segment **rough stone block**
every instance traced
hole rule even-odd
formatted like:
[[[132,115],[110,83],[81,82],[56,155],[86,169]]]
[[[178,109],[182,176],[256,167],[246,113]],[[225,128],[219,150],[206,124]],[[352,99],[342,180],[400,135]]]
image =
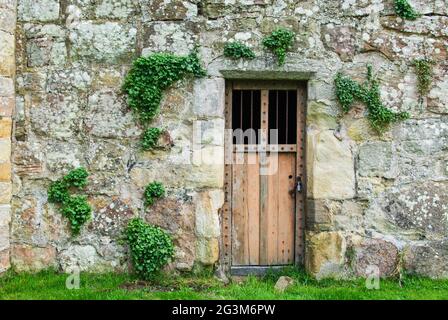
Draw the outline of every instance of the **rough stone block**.
[[[445,237],[448,231],[448,221],[446,218],[446,214],[448,206],[448,195],[446,191],[448,188],[448,184],[441,182],[428,182],[422,183],[418,182],[413,184],[391,189],[386,194],[383,206],[384,211],[386,212],[390,222],[404,230],[415,231],[423,233],[428,237],[438,238]]]
[[[342,61],[351,61],[355,55],[359,47],[358,41],[359,37],[355,28],[350,26],[336,26],[332,24],[329,24],[322,27],[322,37],[323,41],[327,48],[333,51],[338,54]]]
[[[46,79],[47,81],[45,87],[46,91],[54,93],[67,94],[67,92],[74,91],[82,92],[83,93],[91,89],[92,81],[92,76],[93,72],[86,68],[76,66],[72,68],[68,68],[53,70],[49,71]],[[121,85],[117,83],[116,88]]]
[[[20,0],[18,6],[18,20],[21,21],[43,21],[41,22],[56,20],[59,18],[60,5],[58,0],[38,0],[40,1],[32,0]]]
[[[212,79],[199,79],[195,80],[193,96],[194,96],[194,102],[193,109],[196,116],[201,117],[224,117],[225,93],[225,80],[222,78],[214,78]]]
[[[371,142],[361,145],[359,151],[359,156],[358,171],[361,176],[366,176],[370,177],[375,176],[379,177],[392,178],[396,177],[398,168],[395,167],[394,158],[393,154],[394,154],[392,143],[388,142]]]
[[[74,168],[84,165],[83,157],[81,153],[81,146],[77,144],[73,143],[65,142],[53,142],[43,147],[45,161],[47,169],[53,172],[65,172]]]
[[[56,267],[56,250],[53,246],[41,247],[34,247],[29,245],[17,244],[12,244],[11,249],[11,265],[13,265],[15,270],[22,272],[35,272],[53,267]]]
[[[139,135],[141,131],[136,124],[132,113],[128,108],[123,98],[118,96],[117,92],[104,90],[96,92],[89,96],[88,101],[88,109],[86,119],[84,123],[88,132],[94,136],[106,138],[129,137],[135,137]]]
[[[434,37],[448,37],[448,28],[445,27],[448,25],[448,17],[444,16],[422,16],[418,19],[414,21],[406,20],[396,16],[387,16],[385,17],[381,17],[380,21],[382,26],[388,29],[392,29],[401,32],[406,33],[421,34],[426,35],[430,34]]]
[[[385,5],[382,1],[372,0],[343,0],[340,4],[340,8],[344,14],[344,15],[349,16],[363,16],[383,11],[385,9]],[[388,6],[389,10],[391,8]]]
[[[440,65],[435,69],[431,90],[428,95],[428,109],[432,112],[440,114],[448,114],[448,96],[445,94],[448,90],[448,64]],[[447,26],[448,24],[448,16],[447,18]]]
[[[101,24],[96,24],[86,21],[78,24],[70,30],[69,38],[71,42],[71,56],[75,59],[103,62],[107,62],[130,61],[133,56],[135,50],[137,29],[129,25],[125,25],[115,22],[108,22]]]
[[[96,269],[99,258],[96,250],[93,246],[89,245],[72,245],[66,250],[62,251],[59,257],[59,261],[61,265],[62,270],[66,272],[72,272],[76,270],[83,271],[92,271]]]
[[[0,31],[4,31],[9,33],[14,34],[15,30],[17,16],[15,10],[13,10],[6,8],[0,8]]]
[[[48,94],[45,100],[41,102],[38,106],[31,108],[30,113],[30,118],[31,126],[36,134],[41,136],[45,136],[62,139],[66,139],[76,135],[75,134],[79,129],[81,119],[79,115],[82,102],[77,99],[79,97],[67,95],[52,95]]]
[[[404,268],[407,272],[412,274],[434,278],[448,278],[448,245],[447,240],[441,240],[439,241],[431,241],[418,243],[418,242],[412,244],[405,249],[404,262]]]
[[[306,237],[305,262],[307,270],[318,278],[318,279],[328,277],[339,277],[343,271],[344,261],[345,263],[346,240],[340,232],[321,232],[319,233],[308,233]]]
[[[370,268],[378,268],[380,277],[386,277],[393,276],[397,270],[397,265],[399,261],[398,250],[396,246],[390,242],[379,239],[365,239],[361,242],[360,246],[355,248],[355,255],[354,259],[356,274],[359,276],[365,277],[369,276],[372,269]]]
[[[320,100],[316,101],[308,101],[307,111],[306,118],[307,125],[314,126],[320,130],[331,129],[336,129],[338,126],[337,119],[339,115],[339,106],[337,106],[335,102],[331,103],[330,101],[324,100]]]
[[[310,198],[317,199],[327,199],[340,200],[353,198],[355,194],[354,160],[350,146],[347,141],[341,141],[336,138],[333,131],[323,131],[321,132],[308,132],[307,157],[308,181],[308,194]]]
[[[339,203],[326,200],[318,200],[308,199],[307,203],[306,222],[307,230],[313,230],[326,231],[330,230],[333,224],[333,218],[336,213],[337,215],[341,208]]]
[[[55,42],[52,40],[44,38],[39,39],[34,39],[27,42],[27,51],[28,67],[39,67],[51,65],[62,66],[66,63],[67,56],[67,52],[65,42],[61,41]]]
[[[347,200],[342,203],[341,209],[334,217],[334,226],[336,230],[354,231],[358,233],[362,233],[364,227],[363,222],[364,224],[364,210],[363,206],[359,203],[351,200]]]
[[[134,0],[101,0],[97,5],[95,9],[95,16],[99,18],[110,19],[124,19],[129,18],[136,14],[136,10],[137,2]]]
[[[14,173],[20,176],[41,173],[43,169],[43,164],[42,160],[43,156],[42,154],[42,150],[40,150],[38,145],[33,144],[29,143],[29,144],[21,142],[16,142],[12,159],[12,161],[14,164]]]
[[[426,52],[428,58],[438,61],[446,60],[448,52],[446,45],[442,39],[430,39],[426,38],[422,35],[410,34],[402,34],[391,31],[386,31],[382,30],[376,32],[369,36],[363,47],[364,50],[372,50],[381,52],[389,59],[393,61],[400,61],[403,59],[414,59],[421,58],[421,52]]]
[[[89,202],[93,207],[93,217],[92,222],[88,224],[88,229],[103,236],[107,236],[115,239],[120,237],[129,220],[136,216],[135,215],[132,209],[129,205],[118,199],[115,199],[111,201],[102,197],[93,199]]]
[[[436,141],[448,137],[448,124],[444,122],[443,118],[429,118],[427,119],[414,119],[406,121],[402,123],[394,128],[394,139],[405,141],[406,140],[432,140]]]
[[[198,11],[197,4],[190,2],[192,1],[178,0],[174,0],[167,3],[163,0],[155,0],[149,1],[145,0],[147,1],[143,1],[143,19],[147,21],[158,21],[167,20],[171,21],[176,20],[183,20],[190,19],[197,16]]]
[[[199,34],[200,25],[198,23],[188,22],[169,22],[162,21],[160,22],[150,22],[145,29],[144,40],[143,44],[144,48],[142,54],[147,55],[157,52],[167,52],[182,55],[187,55],[192,51],[199,38],[198,34]]]

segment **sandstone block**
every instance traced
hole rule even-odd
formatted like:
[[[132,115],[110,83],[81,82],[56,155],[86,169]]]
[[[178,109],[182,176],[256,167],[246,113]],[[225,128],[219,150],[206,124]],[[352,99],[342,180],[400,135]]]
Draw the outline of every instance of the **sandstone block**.
[[[11,163],[9,162],[1,162],[0,165],[0,181],[3,182],[10,182],[11,180],[11,173],[12,175],[11,168]]]
[[[219,237],[220,233],[220,229],[219,216],[218,211],[222,206],[224,202],[224,195],[223,191],[219,190],[209,191],[198,194],[196,201],[195,200],[196,206],[196,233],[198,236],[208,238]]]
[[[1,42],[0,51],[0,61],[3,61],[0,65],[0,76],[6,76],[10,77],[14,75],[16,67],[15,64],[15,41],[14,34],[1,30],[0,31],[0,44]],[[0,87],[7,84],[0,81]],[[0,88],[0,96],[5,95],[1,93],[4,89]],[[1,15],[0,18],[1,20]]]
[[[198,238],[196,245],[196,261],[204,265],[214,265],[218,261],[219,257],[219,243],[218,239],[214,238],[209,239],[205,238]]]
[[[8,117],[2,117],[0,120],[0,139],[3,138],[10,138],[11,134],[12,126],[12,119]]]
[[[308,132],[307,157],[308,181],[308,196],[314,199],[349,199],[354,197],[355,189],[354,161],[351,149],[348,142],[338,140],[334,135],[333,131],[324,131],[320,132]]]
[[[306,237],[305,262],[307,270],[318,278],[331,277],[339,277],[343,271],[344,261],[345,261],[346,241],[342,234],[339,232],[321,232],[319,233],[308,233]]]
[[[0,182],[0,204],[9,204],[12,197],[12,184],[9,182]]]

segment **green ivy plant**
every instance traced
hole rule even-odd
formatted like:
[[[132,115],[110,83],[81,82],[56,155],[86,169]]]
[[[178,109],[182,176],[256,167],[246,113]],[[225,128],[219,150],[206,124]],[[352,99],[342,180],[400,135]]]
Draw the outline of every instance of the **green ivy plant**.
[[[420,15],[419,13],[415,11],[415,9],[411,6],[407,0],[395,0],[394,6],[396,14],[400,17],[406,20],[416,20]]]
[[[141,57],[134,61],[133,65],[126,77],[123,86],[123,90],[128,96],[128,102],[130,107],[137,113],[139,118],[142,123],[147,123],[152,120],[158,113],[163,91],[179,80],[190,74],[196,77],[201,77],[205,76],[205,70],[201,67],[197,51],[194,51],[187,56],[177,56],[172,54],[158,53],[153,54],[146,57]]]
[[[379,133],[383,133],[388,128],[390,124],[398,121],[408,119],[410,115],[406,112],[395,112],[389,109],[382,103],[380,95],[379,82],[374,76],[372,70],[372,65],[367,65],[367,80],[362,84],[360,84],[339,72],[335,79],[336,96],[344,112],[347,113],[351,108],[355,101],[361,101],[367,106],[368,114],[368,119],[373,129],[374,129]]]
[[[169,234],[159,227],[147,224],[141,218],[135,218],[129,222],[125,232],[125,239],[129,246],[134,267],[138,275],[145,280],[150,280],[171,260],[174,255],[174,244]]]
[[[148,206],[152,205],[155,201],[155,200],[159,198],[163,198],[165,195],[165,189],[162,183],[156,181],[151,183],[145,188],[144,197],[145,201],[145,205]]]
[[[82,189],[87,186],[87,179],[89,174],[85,168],[81,167],[71,171],[64,177],[50,184],[48,191],[48,199],[50,203],[59,204],[62,215],[66,217],[70,223],[72,234],[77,236],[80,232],[81,228],[91,217],[91,208],[87,201],[87,197],[80,195],[71,195],[71,191],[75,189]]]
[[[251,60],[255,58],[256,56],[254,52],[247,46],[240,42],[236,41],[234,42],[230,42],[225,45],[224,50],[224,55],[227,57],[234,59],[238,59],[243,58]]]
[[[131,68],[124,81],[122,88],[124,92],[128,95],[128,103],[130,107],[136,114],[140,122],[146,127],[155,117],[158,114],[164,90],[168,88],[178,81],[189,75],[196,77],[203,77],[206,73],[202,67],[198,55],[196,48],[193,52],[186,56],[179,56],[171,54],[161,53],[156,53],[145,57],[141,57],[135,60]],[[144,132],[142,145],[145,149],[148,141],[145,141],[147,131]]]
[[[415,68],[418,82],[418,91],[421,99],[429,93],[433,75],[433,69],[434,61],[424,58],[420,59],[414,60],[413,64]]]
[[[278,62],[280,66],[284,64],[287,51],[290,49],[293,43],[295,35],[292,31],[283,28],[279,28],[271,33],[270,35],[264,38],[262,43],[266,48],[270,50],[277,56]]]
[[[142,150],[147,151],[153,149],[157,146],[158,141],[160,137],[163,132],[163,130],[159,128],[148,128],[143,134],[141,141],[141,146]]]

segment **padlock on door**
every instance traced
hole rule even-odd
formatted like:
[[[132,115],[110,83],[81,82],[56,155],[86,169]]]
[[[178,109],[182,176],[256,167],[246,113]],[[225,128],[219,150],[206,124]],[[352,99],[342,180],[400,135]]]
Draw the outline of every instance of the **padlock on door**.
[[[302,192],[303,188],[302,181],[301,177],[297,177],[296,184],[296,192],[298,193]]]

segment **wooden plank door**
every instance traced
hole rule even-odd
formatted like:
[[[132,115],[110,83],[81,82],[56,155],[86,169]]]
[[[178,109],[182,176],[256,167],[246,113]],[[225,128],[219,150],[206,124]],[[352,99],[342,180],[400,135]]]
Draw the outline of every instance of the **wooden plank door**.
[[[250,83],[245,83],[246,87],[242,88],[234,84],[227,91],[227,106],[232,108],[229,113],[233,118],[226,123],[232,123],[232,128],[246,133],[249,128],[258,131],[255,140],[246,134],[245,139],[233,139],[232,148],[232,163],[226,175],[231,187],[226,189],[231,191],[229,207],[231,212],[231,266],[278,266],[294,264],[296,259],[297,231],[297,201],[302,202],[302,194],[296,193],[298,178],[302,174],[299,164],[303,158],[297,153],[304,149],[297,146],[302,142],[297,124],[300,114],[297,108],[303,107],[299,104],[297,84],[292,88],[284,89],[276,83],[272,91],[265,86],[257,89],[258,82],[252,87]]]

